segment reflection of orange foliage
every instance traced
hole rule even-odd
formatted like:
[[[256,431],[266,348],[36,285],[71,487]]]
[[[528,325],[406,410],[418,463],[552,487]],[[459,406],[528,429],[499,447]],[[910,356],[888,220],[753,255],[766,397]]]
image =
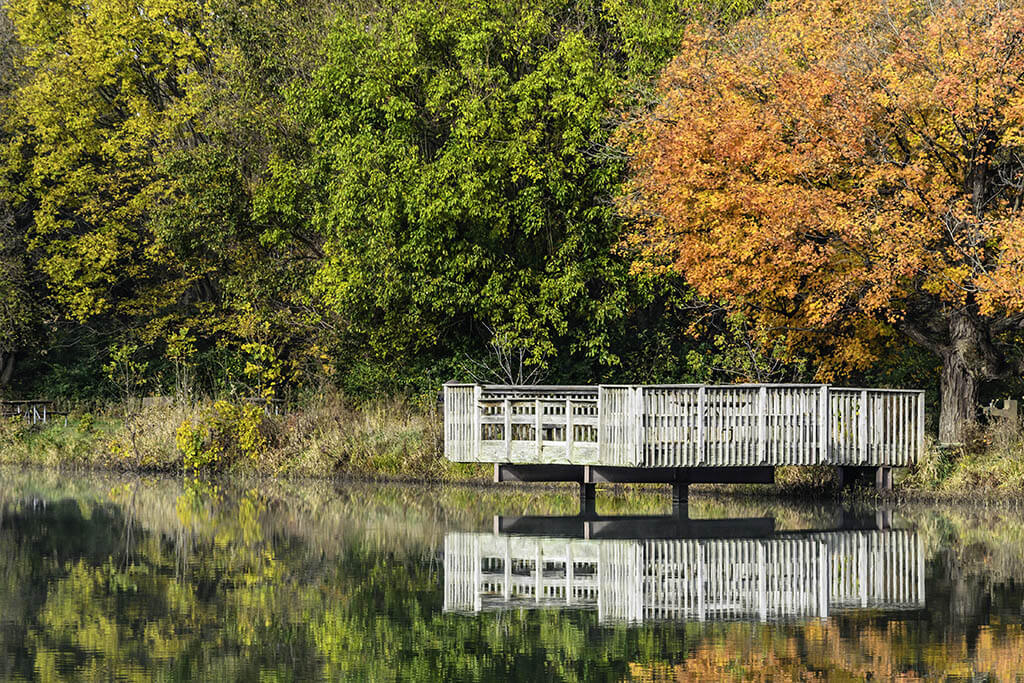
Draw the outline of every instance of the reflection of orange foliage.
[[[1015,680],[1024,676],[1024,629],[1019,623],[998,629],[991,627],[982,628],[976,647],[975,662],[975,671],[990,673],[999,681]]]
[[[987,674],[997,680],[1015,680],[1024,674],[1024,629],[1020,625],[982,628],[974,654],[970,656],[963,639],[942,643],[925,644],[917,634],[911,633],[907,622],[893,622],[881,627],[869,624],[841,631],[834,621],[809,623],[791,628],[737,624],[724,625],[705,636],[683,663],[676,665],[631,663],[630,680],[647,682],[729,680],[752,681],[827,680],[862,680],[869,675],[878,680],[921,681],[939,674],[959,678]]]

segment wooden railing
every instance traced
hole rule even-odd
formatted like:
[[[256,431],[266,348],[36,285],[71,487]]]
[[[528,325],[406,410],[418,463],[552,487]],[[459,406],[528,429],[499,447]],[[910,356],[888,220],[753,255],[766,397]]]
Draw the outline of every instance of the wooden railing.
[[[820,464],[905,466],[915,462],[923,447],[924,429],[923,392],[914,390],[850,389],[819,385],[694,385],[508,386],[449,384],[445,386],[445,456],[456,461],[537,464],[565,464],[652,467],[806,465]]]
[[[593,540],[495,536],[491,534],[449,533],[445,540],[444,609],[463,612],[562,606],[598,610],[600,621],[705,620],[744,619],[763,621],[804,617],[826,617],[833,611],[849,609],[917,609],[925,606],[923,545],[917,532],[909,530],[819,532],[766,539]]]

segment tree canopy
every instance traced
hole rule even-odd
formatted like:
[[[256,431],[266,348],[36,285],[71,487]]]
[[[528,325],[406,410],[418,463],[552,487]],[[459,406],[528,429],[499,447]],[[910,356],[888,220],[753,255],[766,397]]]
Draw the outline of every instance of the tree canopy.
[[[791,347],[818,349],[821,379],[870,366],[895,334],[933,353],[942,362],[940,440],[957,443],[974,418],[981,382],[1006,378],[1020,369],[1015,335],[1024,321],[1024,213],[1024,8],[1019,3],[963,2],[776,0],[763,11],[726,28],[693,25],[659,81],[657,106],[621,132],[634,154],[633,177],[622,203],[636,225],[626,244],[635,254],[635,268],[681,272],[703,295],[726,298],[728,305],[787,337]]]
[[[729,23],[757,6],[750,0],[649,0],[643,3],[532,0],[527,5],[470,0],[330,3],[318,0],[139,0],[69,5],[48,0],[10,0],[4,5],[2,159],[3,244],[0,277],[11,281],[0,309],[4,368],[23,358],[14,380],[49,376],[50,387],[87,397],[103,385],[101,369],[128,361],[146,366],[151,390],[177,386],[187,369],[205,390],[270,391],[331,380],[356,393],[423,389],[493,362],[491,352],[512,353],[554,378],[600,378],[622,373],[668,380],[708,372],[708,365],[685,360],[702,343],[687,332],[694,297],[681,277],[634,278],[615,247],[623,231],[613,200],[628,169],[624,156],[608,144],[618,110],[645,102],[653,75],[666,62],[690,21]]]

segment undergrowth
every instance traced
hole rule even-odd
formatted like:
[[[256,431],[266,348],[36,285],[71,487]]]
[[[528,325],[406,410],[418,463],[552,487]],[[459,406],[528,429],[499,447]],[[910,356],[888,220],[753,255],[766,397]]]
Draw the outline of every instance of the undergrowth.
[[[408,477],[446,481],[491,479],[489,465],[451,463],[442,456],[442,418],[434,404],[416,404],[402,397],[359,403],[333,392],[310,399],[306,404],[283,415],[268,415],[259,406],[227,400],[203,401],[188,406],[170,402],[125,411],[119,406],[70,416],[68,420],[33,426],[20,419],[0,419],[0,463],[107,468],[145,472],[168,472],[201,475],[236,472],[275,476],[326,477],[345,474],[388,477]],[[918,464],[897,476],[897,490],[952,496],[991,494],[1024,495],[1024,431],[1018,423],[1002,421],[977,428],[963,446],[943,449],[929,442]],[[792,495],[830,495],[839,490],[835,467],[778,467],[773,490]]]
[[[907,474],[900,483],[902,489],[961,495],[973,495],[981,493],[1001,493],[1024,494],[1024,430],[1017,421],[999,420],[990,424],[976,426],[962,445],[955,447],[941,447],[933,442],[928,443],[920,460]]]
[[[102,467],[138,471],[208,474],[239,471],[267,475],[330,476],[343,473],[428,478],[441,480],[483,478],[490,473],[480,466],[458,465],[443,458],[441,417],[433,406],[415,406],[404,398],[355,403],[336,393],[316,397],[305,405],[283,415],[267,415],[261,407],[229,400],[205,401],[186,406],[170,402],[141,408],[125,415],[120,407],[72,417],[66,425],[61,422],[32,426],[21,420],[0,420],[0,463]]]

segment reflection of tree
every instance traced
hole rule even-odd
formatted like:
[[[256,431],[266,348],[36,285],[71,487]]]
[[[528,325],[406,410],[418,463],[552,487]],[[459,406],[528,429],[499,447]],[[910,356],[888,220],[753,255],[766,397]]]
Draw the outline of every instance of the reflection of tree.
[[[595,613],[550,609],[465,616],[443,613],[438,543],[449,524],[478,524],[480,497],[495,495],[464,489],[425,496],[411,487],[305,487],[276,483],[253,488],[179,483],[168,480],[122,482],[92,490],[79,480],[70,485],[50,480],[47,490],[18,498],[14,485],[0,495],[0,678],[93,679],[145,679],[556,680],[693,680],[730,676],[742,679],[861,678],[869,671],[883,678],[915,678],[934,671],[987,672],[1004,679],[1024,666],[1024,631],[999,624],[1019,620],[1020,594],[1013,586],[1024,577],[1024,554],[1015,538],[1024,525],[1007,514],[994,526],[958,513],[919,516],[931,549],[929,597],[943,607],[915,615],[849,614],[818,622],[783,624],[697,623],[601,626]],[[718,514],[745,517],[759,503],[718,501]],[[562,503],[529,492],[529,505],[558,508]],[[948,619],[950,600],[970,612],[970,618]],[[795,520],[805,513],[780,511]]]

